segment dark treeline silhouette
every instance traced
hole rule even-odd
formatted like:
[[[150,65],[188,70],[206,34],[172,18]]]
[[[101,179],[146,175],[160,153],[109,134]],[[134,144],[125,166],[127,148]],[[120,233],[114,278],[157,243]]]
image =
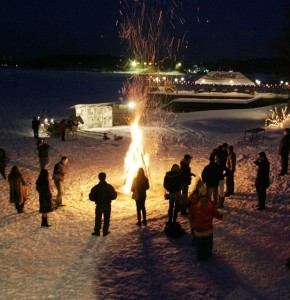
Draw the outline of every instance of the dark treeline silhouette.
[[[45,57],[29,61],[21,62],[12,61],[8,65],[12,66],[16,64],[23,67],[38,68],[72,69],[75,70],[87,70],[100,71],[123,70],[128,69],[129,65],[128,62],[130,61],[129,57],[102,55],[59,55],[53,56]],[[192,61],[182,61],[183,70],[185,71],[195,65],[202,66],[210,70],[223,71],[228,71],[232,70],[244,73],[269,73],[281,75],[290,75],[290,59],[278,57],[276,58],[260,58],[248,60],[230,60],[206,61],[199,63]],[[176,63],[168,60],[159,65],[160,70],[166,71],[173,70]]]
[[[210,70],[223,71],[228,71],[232,70],[237,71],[244,73],[269,73],[283,75],[290,75],[290,60],[283,58],[258,58],[260,59],[242,60],[222,60],[215,62],[204,62],[202,65]]]
[[[107,69],[110,70],[114,70],[122,65],[123,65],[122,58],[117,56],[97,55],[60,55],[54,56],[46,57],[31,61],[26,63],[30,66],[36,68],[62,68],[85,69],[90,69],[103,70]]]

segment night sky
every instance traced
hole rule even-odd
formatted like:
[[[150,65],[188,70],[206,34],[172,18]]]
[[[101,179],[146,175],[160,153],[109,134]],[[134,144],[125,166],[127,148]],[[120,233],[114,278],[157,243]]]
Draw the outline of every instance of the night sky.
[[[126,54],[126,49],[118,36],[119,29],[116,25],[116,21],[120,19],[119,0],[0,0],[0,55],[12,56],[16,59],[32,59],[47,56],[63,54],[99,54],[122,55]],[[275,56],[270,44],[279,34],[286,22],[286,14],[285,10],[288,0],[183,0],[180,13],[185,20],[182,31],[186,32],[186,39],[188,46],[183,52],[184,56],[194,62],[209,60],[265,58]]]

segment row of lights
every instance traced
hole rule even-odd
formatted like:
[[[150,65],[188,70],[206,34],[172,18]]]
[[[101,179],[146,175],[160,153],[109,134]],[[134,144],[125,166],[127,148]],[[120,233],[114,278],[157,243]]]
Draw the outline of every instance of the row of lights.
[[[174,83],[187,84],[194,84],[194,82],[188,81],[186,81],[184,77],[179,78],[181,79],[175,78],[173,79]],[[266,84],[263,86],[270,87],[277,86],[281,86],[290,87],[289,82],[280,81],[280,84]],[[154,77],[156,78],[151,77],[149,78],[155,82],[160,83],[163,81],[165,82],[168,79],[165,77],[160,78],[158,77]],[[255,80],[256,85],[260,86],[262,84],[260,80],[256,79],[258,80]],[[233,80],[230,80],[229,83],[229,85],[234,85],[234,84]],[[204,79],[202,79],[202,84],[205,84],[206,82],[206,80]],[[214,85],[216,84],[211,84]]]

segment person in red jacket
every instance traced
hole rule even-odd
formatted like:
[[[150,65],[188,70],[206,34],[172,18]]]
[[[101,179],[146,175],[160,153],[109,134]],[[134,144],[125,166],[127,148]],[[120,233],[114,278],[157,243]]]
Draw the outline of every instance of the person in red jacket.
[[[212,257],[213,241],[213,217],[224,221],[228,218],[225,215],[218,211],[213,201],[210,200],[207,195],[207,191],[205,187],[201,187],[198,191],[198,195],[194,194],[196,195],[191,200],[191,204],[189,208],[189,213],[191,225],[194,227],[194,235],[196,246],[196,256],[197,260],[207,260]]]

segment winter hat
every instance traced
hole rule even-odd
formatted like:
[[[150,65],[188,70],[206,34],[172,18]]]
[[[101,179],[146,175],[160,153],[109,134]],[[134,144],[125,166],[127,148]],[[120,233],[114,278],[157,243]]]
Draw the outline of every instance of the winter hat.
[[[171,171],[175,172],[179,172],[179,168],[180,170],[179,165],[175,164],[173,164],[172,168],[171,166]]]
[[[199,195],[204,196],[208,195],[207,194],[207,190],[205,185],[203,185],[199,190]]]
[[[187,160],[192,159],[192,155],[191,157],[189,154],[185,154],[187,155],[184,155],[184,159]]]
[[[198,178],[198,179],[196,183],[196,190],[198,190],[199,194],[200,195],[204,196],[207,195],[207,190],[205,184],[201,179],[202,178]]]

